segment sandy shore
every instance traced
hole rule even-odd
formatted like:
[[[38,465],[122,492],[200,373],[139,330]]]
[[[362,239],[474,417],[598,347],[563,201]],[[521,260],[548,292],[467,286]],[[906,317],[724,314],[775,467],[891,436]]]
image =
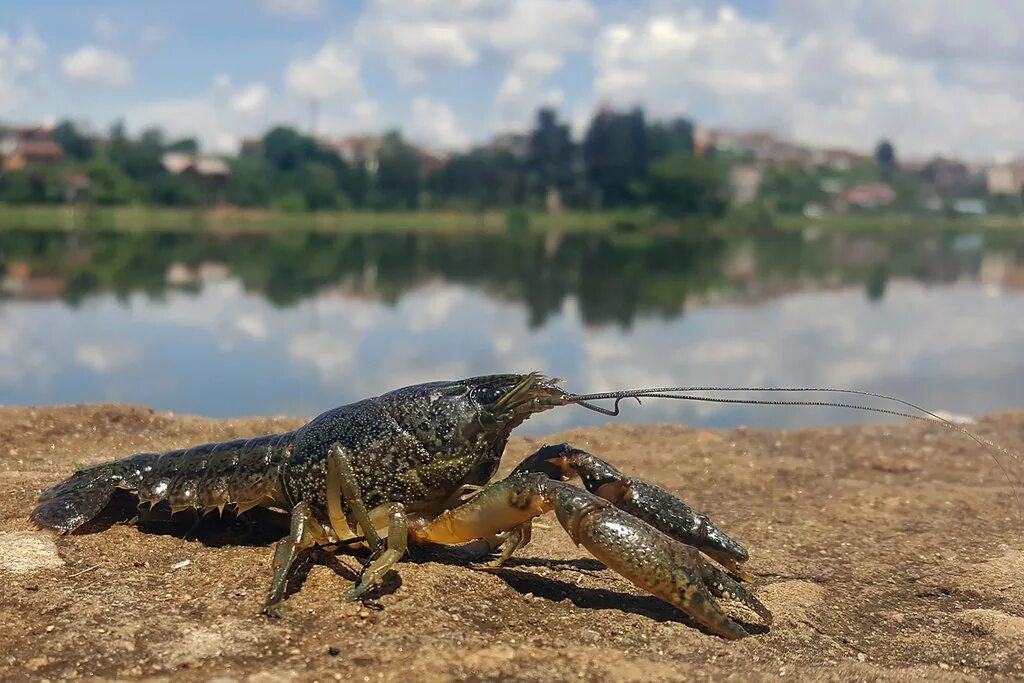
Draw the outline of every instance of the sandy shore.
[[[0,680],[82,678],[233,680],[694,680],[979,680],[1024,677],[1024,560],[1020,519],[1011,489],[995,461],[970,439],[939,427],[917,424],[773,432],[744,430],[716,432],[622,424],[511,442],[505,470],[541,444],[567,440],[607,458],[629,474],[661,483],[704,512],[750,550],[755,593],[776,615],[772,630],[730,643],[695,629],[677,610],[639,591],[574,546],[553,518],[540,519],[532,543],[501,570],[484,570],[450,555],[416,549],[370,607],[340,601],[358,561],[351,556],[314,566],[278,622],[257,614],[269,580],[273,537],[263,534],[240,543],[237,531],[214,519],[202,525],[195,540],[182,540],[170,525],[146,531],[112,522],[126,510],[111,509],[101,531],[60,538],[33,530],[26,518],[39,492],[72,472],[75,463],[93,463],[128,454],[294,428],[299,421],[281,418],[218,420],[163,414],[132,406],[91,405],[61,408],[0,408],[0,586]],[[1005,414],[983,419],[974,429],[1010,448],[1024,448],[1024,414]]]

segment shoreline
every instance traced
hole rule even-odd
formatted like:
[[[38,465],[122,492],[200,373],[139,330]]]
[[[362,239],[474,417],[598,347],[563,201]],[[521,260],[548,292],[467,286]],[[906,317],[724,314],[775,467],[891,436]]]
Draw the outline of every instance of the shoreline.
[[[897,232],[974,232],[1015,233],[1024,230],[1024,216],[994,215],[979,217],[950,217],[935,215],[837,214],[814,219],[788,214],[745,215],[742,211],[708,223],[696,217],[678,226],[658,218],[647,210],[615,211],[567,211],[556,215],[520,209],[475,211],[455,210],[377,211],[359,210],[289,213],[266,209],[253,209],[229,206],[185,209],[146,206],[0,205],[0,231],[23,229],[59,231],[170,232],[205,232],[229,234],[271,234],[285,232],[359,233],[374,232],[419,232],[447,234],[595,233],[600,234],[687,234],[687,225],[702,226],[698,234],[726,236],[767,229],[793,233],[811,229],[867,234]]]

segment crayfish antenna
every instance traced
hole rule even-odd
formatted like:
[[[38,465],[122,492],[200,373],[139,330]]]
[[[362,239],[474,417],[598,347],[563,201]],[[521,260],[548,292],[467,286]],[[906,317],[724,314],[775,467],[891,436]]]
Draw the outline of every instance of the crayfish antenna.
[[[1019,521],[1024,527],[1024,512],[1019,493],[1019,484],[995,452],[1010,458],[1019,465],[1022,461],[1018,454],[932,411],[904,399],[872,391],[829,387],[737,387],[715,386],[676,386],[568,395],[569,402],[608,416],[619,416],[619,402],[626,398],[636,398],[639,404],[641,398],[659,398],[717,403],[774,406],[803,406],[841,408],[939,424],[946,428],[960,433],[986,448],[1013,491]],[[697,395],[693,392],[750,392],[783,393],[787,392],[844,394],[890,401],[921,413],[915,414],[902,410],[838,401],[732,398]],[[594,405],[592,401],[613,399],[615,403],[612,409]]]

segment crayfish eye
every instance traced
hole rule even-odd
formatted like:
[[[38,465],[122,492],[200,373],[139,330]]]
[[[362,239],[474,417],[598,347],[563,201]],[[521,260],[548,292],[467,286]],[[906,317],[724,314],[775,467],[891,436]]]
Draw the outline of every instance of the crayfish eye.
[[[489,405],[496,402],[506,393],[504,389],[500,389],[491,387],[478,387],[473,390],[473,396],[476,401],[483,405]]]

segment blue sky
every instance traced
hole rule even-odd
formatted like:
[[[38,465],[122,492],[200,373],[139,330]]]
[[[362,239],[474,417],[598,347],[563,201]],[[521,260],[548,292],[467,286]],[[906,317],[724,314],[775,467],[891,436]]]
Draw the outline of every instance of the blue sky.
[[[869,148],[882,136],[891,137],[906,157],[944,153],[989,160],[1024,153],[1019,121],[1024,119],[1024,3],[984,0],[968,3],[939,0],[757,1],[677,0],[221,0],[170,2],[7,0],[0,7],[0,120],[24,122],[70,116],[101,129],[122,115],[132,130],[159,124],[175,134],[196,134],[209,149],[230,151],[242,137],[282,121],[334,137],[400,125],[412,138],[438,148],[459,148],[504,130],[524,128],[538,105],[551,103],[580,131],[598,104],[642,105],[654,116],[689,115],[707,127],[766,128],[807,143]]]

